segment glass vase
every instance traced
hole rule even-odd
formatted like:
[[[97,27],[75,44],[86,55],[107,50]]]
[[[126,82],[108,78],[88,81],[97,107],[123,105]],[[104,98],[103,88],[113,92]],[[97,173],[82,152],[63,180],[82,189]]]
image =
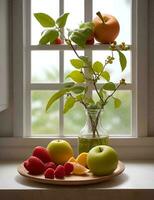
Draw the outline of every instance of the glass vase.
[[[103,128],[101,121],[101,117],[103,110],[101,109],[87,109],[86,112],[86,121],[85,125],[82,130],[81,128],[80,135],[78,138],[78,150],[79,154],[83,152],[89,152],[89,150],[95,146],[100,145],[108,145],[109,138],[107,134],[104,133]]]

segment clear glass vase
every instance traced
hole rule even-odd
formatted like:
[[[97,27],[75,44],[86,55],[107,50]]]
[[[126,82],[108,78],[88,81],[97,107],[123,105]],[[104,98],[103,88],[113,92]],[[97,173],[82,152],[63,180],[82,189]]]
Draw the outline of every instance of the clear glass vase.
[[[95,146],[100,145],[108,145],[109,138],[107,134],[104,133],[103,128],[101,121],[101,115],[103,111],[102,109],[87,109],[86,112],[86,121],[85,125],[81,131],[80,130],[80,135],[78,138],[78,150],[79,154],[83,152],[89,152],[89,150]]]

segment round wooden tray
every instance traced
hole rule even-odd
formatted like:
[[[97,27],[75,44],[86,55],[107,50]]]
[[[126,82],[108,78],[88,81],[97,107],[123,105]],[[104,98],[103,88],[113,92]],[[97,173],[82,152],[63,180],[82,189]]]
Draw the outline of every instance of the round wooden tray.
[[[51,179],[46,179],[43,174],[41,175],[33,176],[35,175],[30,175],[26,169],[25,168],[23,164],[23,163],[19,166],[18,166],[17,170],[19,173],[21,175],[29,179],[30,180],[47,184],[62,185],[84,185],[97,183],[109,180],[114,177],[117,176],[123,172],[125,168],[124,164],[120,161],[119,160],[117,168],[115,170],[111,175],[103,176],[97,176],[91,175],[93,174],[89,172],[85,175],[80,176],[78,175],[72,175],[64,177],[64,179],[55,179],[57,178]]]

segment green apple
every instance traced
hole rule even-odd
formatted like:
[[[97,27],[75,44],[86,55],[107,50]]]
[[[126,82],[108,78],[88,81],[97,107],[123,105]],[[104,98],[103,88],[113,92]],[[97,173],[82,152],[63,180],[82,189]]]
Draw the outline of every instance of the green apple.
[[[60,139],[56,140],[54,140],[49,143],[47,147],[47,151],[48,149],[49,154],[52,158],[52,161],[56,163],[57,164],[63,164],[69,160],[69,158],[73,156],[73,150],[71,146],[67,141]]]
[[[89,152],[87,158],[87,163],[90,170],[94,175],[101,176],[112,174],[115,169],[117,168],[118,160],[118,156],[116,152],[112,147],[105,145],[100,145],[93,147]]]

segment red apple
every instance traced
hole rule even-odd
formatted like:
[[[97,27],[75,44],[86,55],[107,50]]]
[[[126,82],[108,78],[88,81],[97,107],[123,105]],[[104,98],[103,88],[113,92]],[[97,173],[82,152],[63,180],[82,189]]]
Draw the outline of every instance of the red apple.
[[[45,148],[41,146],[38,146],[34,148],[32,155],[39,158],[42,162],[47,163],[47,162],[51,162],[51,155],[49,155],[49,154],[46,148]]]

